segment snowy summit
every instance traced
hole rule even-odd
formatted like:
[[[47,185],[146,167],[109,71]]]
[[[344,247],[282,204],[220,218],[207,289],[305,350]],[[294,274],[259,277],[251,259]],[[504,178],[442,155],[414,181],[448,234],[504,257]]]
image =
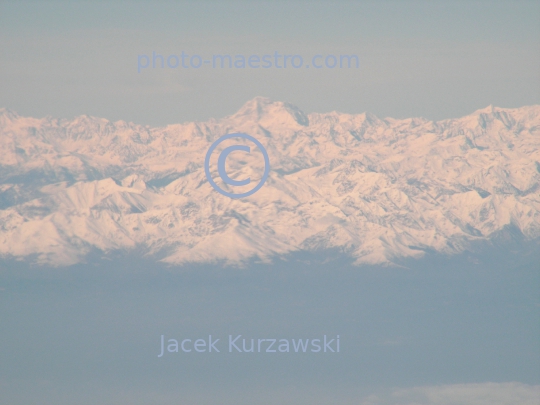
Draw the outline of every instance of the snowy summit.
[[[67,265],[82,261],[91,250],[105,251],[137,249],[170,263],[227,261],[236,264],[254,258],[266,261],[293,252],[337,248],[356,259],[357,263],[388,263],[397,258],[422,256],[427,251],[449,254],[460,253],[476,241],[487,241],[507,231],[532,240],[540,238],[540,105],[511,109],[489,107],[462,118],[435,122],[419,118],[402,119],[380,118],[368,113],[353,115],[337,113],[307,114],[290,104],[258,97],[245,104],[237,113],[222,119],[173,125],[157,128],[84,116],[69,120],[27,118],[6,109],[0,109],[0,256],[35,260],[52,265]],[[258,139],[268,150],[272,172],[263,188],[245,199],[230,199],[216,192],[206,180],[203,164],[208,147],[222,135],[241,131]],[[257,176],[257,169],[250,170],[258,155],[231,154],[228,161],[232,177]]]

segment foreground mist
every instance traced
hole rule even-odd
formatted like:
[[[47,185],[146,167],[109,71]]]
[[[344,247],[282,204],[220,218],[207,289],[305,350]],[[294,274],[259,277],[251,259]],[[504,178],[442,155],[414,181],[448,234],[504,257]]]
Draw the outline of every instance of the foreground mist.
[[[0,277],[0,332],[3,342],[0,349],[0,372],[3,396],[10,403],[42,404],[95,403],[125,404],[216,403],[228,404],[285,403],[351,403],[381,390],[445,384],[504,383],[538,384],[540,374],[537,366],[540,358],[538,317],[540,313],[538,294],[540,249],[533,244],[514,254],[493,249],[451,257],[430,256],[420,261],[401,262],[401,267],[354,267],[350,259],[328,252],[318,255],[303,255],[272,264],[251,263],[242,268],[203,265],[168,267],[133,256],[101,258],[69,268],[35,268],[19,262],[3,262]],[[162,335],[180,340],[195,337],[239,335],[246,338],[306,339],[340,335],[340,353],[256,353],[176,353],[158,358]]]

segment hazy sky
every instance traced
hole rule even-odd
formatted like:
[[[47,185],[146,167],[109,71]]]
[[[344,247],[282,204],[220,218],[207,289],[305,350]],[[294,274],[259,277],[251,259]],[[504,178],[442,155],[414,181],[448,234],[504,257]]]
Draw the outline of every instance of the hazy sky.
[[[406,117],[415,116],[437,119],[461,116],[491,104],[502,107],[515,107],[540,103],[540,1],[481,1],[291,2],[287,1],[267,2],[5,2],[0,3],[0,107],[7,107],[25,115],[65,117],[87,114],[115,120],[122,119],[144,124],[157,125],[219,117],[233,113],[246,101],[256,96],[291,102],[307,112],[341,111],[351,113],[372,112],[380,116]],[[357,54],[359,58],[359,69],[213,69],[206,65],[198,69],[160,68],[137,71],[137,56],[153,52],[167,56],[184,52],[210,59],[213,54],[299,54],[306,60],[315,55]]]
[[[352,267],[345,258],[333,262],[322,253],[323,264],[309,262],[316,254],[298,255],[299,260],[232,270],[214,265],[170,268],[136,257],[98,260],[64,269],[26,268],[26,264],[0,260],[0,400],[10,404],[114,404],[118,405],[175,404],[354,404],[369,405],[474,403],[480,405],[534,404],[540,390],[538,300],[540,249],[509,254],[508,239],[503,247],[454,257],[429,257],[403,267]],[[290,102],[307,112],[337,111],[403,118],[417,115],[436,120],[462,116],[491,104],[508,108],[540,103],[540,1],[286,1],[258,2],[204,1],[190,2],[0,1],[0,105],[28,116],[70,118],[84,114],[151,125],[161,125],[226,116],[257,95]],[[161,334],[179,338],[237,334],[255,338],[313,338],[342,335],[342,352],[337,356],[293,353],[279,357],[239,355],[158,357]],[[183,52],[210,60],[213,54],[250,55],[297,54],[309,64],[314,55],[358,54],[359,69],[307,68],[148,68],[138,72],[139,55],[179,55]]]
[[[409,268],[352,267],[346,258],[320,264],[313,254],[295,256],[301,261],[250,266],[242,270],[202,264],[171,269],[133,255],[131,259],[111,260],[57,269],[35,268],[28,270],[24,264],[0,263],[0,398],[9,404],[40,405],[102,404],[129,405],[209,404],[244,405],[354,405],[452,405],[536,405],[540,388],[538,301],[539,274],[534,264],[540,261],[540,253],[511,255],[492,249],[471,259],[471,254],[403,262]],[[228,334],[249,338],[305,339],[341,335],[341,353],[228,353],[227,345]],[[220,338],[221,353],[168,353],[159,359],[161,334],[178,339],[208,337]],[[391,393],[393,387],[406,388],[405,398],[395,398]],[[459,388],[461,384],[482,383]]]

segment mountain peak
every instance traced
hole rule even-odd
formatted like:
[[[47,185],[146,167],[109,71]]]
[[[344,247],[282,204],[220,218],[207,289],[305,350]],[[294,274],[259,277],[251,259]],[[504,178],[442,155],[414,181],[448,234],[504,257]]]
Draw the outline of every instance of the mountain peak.
[[[0,119],[3,121],[11,121],[20,117],[20,115],[16,112],[7,108],[0,108]]]
[[[222,260],[236,262],[256,257],[263,258],[295,252],[338,248],[353,256],[358,263],[384,263],[402,257],[416,257],[432,250],[443,254],[459,253],[471,243],[489,242],[508,229],[524,239],[540,239],[540,210],[537,203],[540,163],[540,105],[513,109],[492,107],[437,125],[426,125],[425,119],[379,119],[372,114],[312,113],[309,120],[301,110],[291,104],[258,97],[245,104],[235,115],[208,123],[193,123],[173,128],[127,127],[94,117],[82,116],[69,120],[22,118],[7,109],[0,110],[0,121],[9,120],[0,129],[0,257],[27,257],[50,263],[79,262],[87,247],[107,251],[141,246],[170,263]],[[210,141],[233,130],[249,133],[264,142],[270,156],[271,168],[266,185],[248,198],[232,200],[214,190],[206,180],[204,164]],[[255,178],[260,174],[260,154],[235,153],[229,156],[227,169],[232,179]]]
[[[478,111],[488,112],[492,112],[496,109],[495,108],[493,104],[491,104],[489,105],[484,108]]]
[[[272,121],[284,124],[294,124],[302,126],[306,126],[309,125],[309,120],[306,114],[295,105],[285,102],[275,102],[268,98],[258,96],[244,104],[231,118],[257,122],[261,121],[272,122]]]

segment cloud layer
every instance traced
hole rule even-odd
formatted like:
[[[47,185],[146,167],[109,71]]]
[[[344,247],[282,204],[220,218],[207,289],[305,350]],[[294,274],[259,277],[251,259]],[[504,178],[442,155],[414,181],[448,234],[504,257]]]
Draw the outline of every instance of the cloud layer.
[[[360,405],[519,405],[540,405],[540,385],[529,385],[516,382],[497,383],[489,382],[488,383],[458,384],[432,386],[398,389],[389,394],[373,395],[363,399]]]

